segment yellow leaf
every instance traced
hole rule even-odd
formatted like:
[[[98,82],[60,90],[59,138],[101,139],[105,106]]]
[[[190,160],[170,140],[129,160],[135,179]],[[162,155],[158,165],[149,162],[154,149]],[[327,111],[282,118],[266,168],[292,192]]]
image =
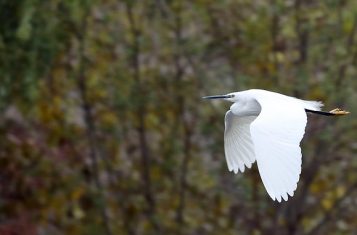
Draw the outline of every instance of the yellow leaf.
[[[328,210],[332,208],[333,204],[333,201],[329,198],[331,197],[326,197],[328,198],[324,198],[321,202],[322,205],[325,210]]]
[[[82,219],[85,215],[84,211],[77,205],[73,208],[73,217],[76,219]]]
[[[338,198],[342,197],[345,193],[346,190],[344,186],[338,186],[336,189],[336,194],[337,198]]]

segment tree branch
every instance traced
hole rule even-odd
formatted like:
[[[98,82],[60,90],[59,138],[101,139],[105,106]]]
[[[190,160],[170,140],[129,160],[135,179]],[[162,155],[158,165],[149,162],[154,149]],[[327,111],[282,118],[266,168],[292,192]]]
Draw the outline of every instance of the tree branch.
[[[82,103],[82,107],[84,114],[84,118],[86,125],[86,134],[89,147],[89,155],[91,159],[91,165],[93,177],[94,182],[101,201],[100,212],[103,222],[106,234],[108,235],[112,235],[113,233],[111,229],[110,224],[108,213],[105,204],[104,188],[99,176],[100,172],[99,167],[99,158],[97,149],[96,130],[94,119],[92,113],[92,108],[88,100],[87,89],[85,74],[85,57],[84,53],[85,47],[85,40],[87,25],[87,15],[85,15],[82,20],[81,29],[82,31],[77,33],[77,38],[79,42],[79,68],[77,80],[77,84],[81,99]]]
[[[141,95],[137,97],[136,110],[136,115],[139,121],[137,128],[136,127],[139,137],[139,142],[141,158],[142,167],[142,171],[141,173],[143,193],[147,204],[147,209],[144,211],[154,229],[156,234],[160,234],[160,228],[155,218],[156,210],[156,202],[152,192],[152,185],[150,173],[151,159],[148,147],[146,136],[146,129],[145,120],[147,112],[146,105],[143,93],[144,93],[144,89],[142,85],[140,70],[140,63],[139,58],[141,51],[141,46],[139,40],[141,33],[135,21],[133,13],[133,3],[129,2],[126,2],[126,7],[127,17],[129,21],[130,27],[130,32],[133,38],[132,50],[131,63],[133,73],[133,77],[135,81],[135,88],[137,88],[132,91]]]

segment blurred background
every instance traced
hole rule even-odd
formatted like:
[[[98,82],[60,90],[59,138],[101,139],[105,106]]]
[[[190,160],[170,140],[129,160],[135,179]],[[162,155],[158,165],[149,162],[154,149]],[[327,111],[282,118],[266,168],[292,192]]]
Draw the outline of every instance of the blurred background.
[[[121,234],[138,235],[145,234],[227,234],[357,234],[357,115],[357,1],[353,0],[135,0],[71,1],[49,0],[0,0],[0,235]],[[201,100],[201,96],[227,93],[252,88],[268,89],[304,99],[324,101],[326,111],[338,107],[351,111],[350,115],[338,118],[310,115],[303,146],[303,169],[295,196],[287,202],[279,203],[272,201],[263,187],[256,165],[243,174],[231,174],[227,169],[223,147],[224,115],[230,104],[226,102]]]

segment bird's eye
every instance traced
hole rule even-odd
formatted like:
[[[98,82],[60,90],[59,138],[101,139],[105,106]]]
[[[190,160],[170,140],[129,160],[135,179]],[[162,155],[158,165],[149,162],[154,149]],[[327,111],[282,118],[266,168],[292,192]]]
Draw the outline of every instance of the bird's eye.
[[[230,97],[231,98],[235,97],[235,95],[233,94],[231,94]]]

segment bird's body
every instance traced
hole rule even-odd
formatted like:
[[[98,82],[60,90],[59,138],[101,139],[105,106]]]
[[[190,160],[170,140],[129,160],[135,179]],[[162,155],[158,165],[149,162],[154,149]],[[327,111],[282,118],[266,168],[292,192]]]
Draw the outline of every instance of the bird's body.
[[[303,100],[288,96],[278,93],[265,90],[256,89],[252,89],[248,90],[234,93],[235,97],[234,96],[235,100],[233,104],[230,108],[234,115],[241,116],[258,116],[261,110],[261,107],[259,103],[256,98],[260,97],[274,101],[284,101],[290,104],[294,104],[301,105],[301,109],[306,109],[319,111],[323,105],[320,101],[311,101]]]
[[[237,172],[239,171],[244,172],[246,166],[250,168],[253,162],[257,161],[259,171],[264,185],[271,198],[280,202],[282,198],[287,201],[288,195],[293,196],[297,186],[301,169],[301,155],[300,142],[304,134],[307,121],[306,111],[326,115],[331,115],[346,114],[347,112],[338,109],[328,112],[319,111],[323,105],[320,101],[307,101],[269,91],[256,89],[243,91],[231,93],[226,95],[203,97],[208,99],[222,98],[233,103],[225,116],[225,127],[224,140],[225,154],[229,171]]]

